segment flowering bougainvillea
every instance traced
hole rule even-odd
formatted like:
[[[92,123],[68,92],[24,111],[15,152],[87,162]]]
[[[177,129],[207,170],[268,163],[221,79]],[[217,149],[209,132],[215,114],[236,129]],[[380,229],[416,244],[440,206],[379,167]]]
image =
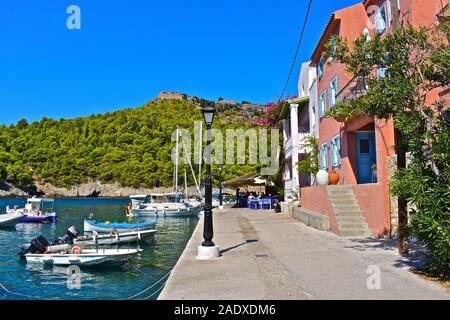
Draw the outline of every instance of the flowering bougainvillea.
[[[293,96],[286,99],[280,100],[276,102],[271,102],[267,103],[264,107],[265,112],[263,117],[252,121],[252,126],[262,126],[272,128],[281,128],[282,124],[281,118],[281,114],[288,106],[287,100],[297,97]]]

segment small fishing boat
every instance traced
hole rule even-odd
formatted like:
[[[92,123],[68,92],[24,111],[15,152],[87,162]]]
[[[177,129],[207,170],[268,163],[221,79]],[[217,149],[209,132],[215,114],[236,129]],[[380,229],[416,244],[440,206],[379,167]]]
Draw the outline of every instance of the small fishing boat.
[[[101,265],[106,266],[119,266],[128,262],[131,258],[143,250],[141,249],[83,249],[75,253],[65,251],[52,253],[29,253],[25,254],[26,261],[30,263],[36,263],[48,265],[67,266],[71,265],[84,266],[96,266]],[[76,249],[80,247],[72,247]]]
[[[131,201],[128,207],[128,211],[137,216],[153,216],[176,217],[194,216],[198,215],[202,208],[202,203],[198,201],[194,202],[188,201],[184,201],[180,194],[171,193],[167,194],[156,194],[144,195],[134,195],[130,196]]]
[[[17,212],[12,212],[14,213],[1,214],[0,217],[0,227],[13,227],[22,220],[23,215],[21,213]]]
[[[84,231],[87,232],[110,233],[114,232],[117,233],[121,233],[142,231],[155,229],[156,221],[150,222],[140,223],[132,224],[134,223],[103,222],[99,222],[92,220],[84,220]]]
[[[54,201],[53,199],[46,199],[33,197],[28,199],[26,204],[24,208],[19,208],[17,207],[11,208],[7,205],[6,210],[7,214],[14,213],[19,213],[22,215],[21,222],[40,223],[52,223],[57,221],[57,214],[53,211]]]
[[[104,234],[95,234],[93,235],[79,236],[72,240],[75,245],[92,246],[110,244],[130,243],[137,241],[144,241],[149,239],[155,235],[156,231],[154,228],[150,230],[136,231],[120,233]]]
[[[141,249],[118,249],[108,249],[104,248],[98,249],[84,249],[83,247],[62,242],[69,240],[66,235],[51,245],[44,237],[40,236],[32,240],[30,246],[18,253],[22,258],[26,259],[27,263],[37,263],[47,265],[67,266],[71,265],[84,266],[96,266],[98,265],[119,266],[129,261],[134,256],[141,252]]]

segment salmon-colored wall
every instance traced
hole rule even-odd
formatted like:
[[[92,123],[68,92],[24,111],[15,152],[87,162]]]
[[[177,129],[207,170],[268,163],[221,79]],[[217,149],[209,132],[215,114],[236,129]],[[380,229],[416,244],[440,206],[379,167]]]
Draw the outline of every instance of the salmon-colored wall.
[[[335,214],[328,196],[326,186],[313,186],[311,187],[307,187],[301,188],[301,195],[302,207],[316,212],[320,214],[327,215],[330,219],[330,228],[333,233],[339,234],[339,229],[337,223]]]
[[[347,130],[343,123],[340,123],[331,118],[321,118],[319,121],[319,146],[326,141],[328,145],[336,135],[340,135],[341,141],[341,166],[337,169],[341,177],[340,184],[356,184],[356,172],[353,166],[356,157],[353,144],[345,141],[354,141],[353,133]],[[335,33],[350,42],[360,37],[363,31],[367,26],[367,15],[364,4],[360,3],[355,5],[336,11],[334,17],[340,23],[332,25],[335,27],[326,31],[324,36],[328,41]],[[338,83],[338,92],[348,84],[352,79],[352,75],[347,72],[343,64],[328,60],[324,67],[324,75],[322,79],[318,80],[318,97],[325,91],[327,103],[327,110],[329,107],[329,94],[328,89],[331,81],[336,75]],[[313,63],[319,60],[324,48],[320,48],[312,58]],[[327,157],[328,157],[329,171],[331,171],[331,154],[329,151]]]
[[[385,220],[384,215],[380,214],[385,211],[385,205],[383,199],[383,185],[376,183],[378,184],[356,185],[351,186],[369,228],[374,235],[380,237],[389,234],[390,222]],[[339,234],[339,228],[336,220],[336,216],[329,198],[326,186],[314,186],[310,187],[301,188],[301,195],[302,207],[327,216],[330,218],[330,228],[332,232]]]
[[[365,218],[369,228],[375,236],[380,237],[387,235],[389,235],[390,225],[390,220],[386,221],[384,217],[381,213],[385,211],[385,206],[383,192],[383,185],[379,183],[374,184],[358,185],[351,186],[363,214]]]

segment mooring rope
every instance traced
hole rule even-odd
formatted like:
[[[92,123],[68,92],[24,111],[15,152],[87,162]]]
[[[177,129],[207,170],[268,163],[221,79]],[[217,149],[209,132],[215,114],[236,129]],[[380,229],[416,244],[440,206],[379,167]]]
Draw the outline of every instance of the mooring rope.
[[[132,264],[130,264],[133,269],[138,272],[154,280],[159,280],[155,278],[149,274],[146,273],[139,268]]]
[[[11,295],[21,296],[30,298],[38,300],[41,298],[33,296],[32,296],[20,293],[14,292],[11,291],[7,289],[4,285],[0,283],[0,287],[7,293]]]
[[[132,296],[125,299],[119,299],[122,300],[130,300],[135,298],[150,290],[156,286],[156,285],[160,283],[166,278],[170,275],[171,271],[170,271],[159,280],[152,285],[140,292]],[[152,296],[155,292],[159,291],[163,286],[164,288],[165,282],[160,288],[151,295],[148,298]]]
[[[160,288],[155,291],[149,296],[143,299],[144,300],[148,300],[152,297],[158,293],[164,288],[166,283],[163,283]]]

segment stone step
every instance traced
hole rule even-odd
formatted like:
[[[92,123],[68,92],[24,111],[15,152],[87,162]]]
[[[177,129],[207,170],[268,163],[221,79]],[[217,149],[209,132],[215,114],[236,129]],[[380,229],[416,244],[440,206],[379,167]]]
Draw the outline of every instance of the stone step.
[[[334,210],[336,217],[345,216],[357,216],[362,217],[362,214],[359,208],[349,209],[337,209],[337,211],[334,207]]]
[[[340,229],[340,235],[344,237],[366,237],[371,236],[371,231],[366,228],[351,228],[347,229],[344,228]]]
[[[353,190],[338,190],[334,191],[328,191],[328,195],[331,196],[352,196],[354,195],[352,191]]]
[[[352,194],[333,194],[328,196],[331,201],[338,200],[345,200],[347,199],[356,200],[355,196]]]
[[[356,206],[358,205],[356,199],[348,198],[350,199],[339,199],[331,200],[331,201],[334,206],[345,205]]]
[[[356,211],[360,212],[360,208],[359,205],[353,204],[334,204],[332,203],[333,208],[335,212],[340,211],[338,212],[347,211]]]
[[[331,185],[327,187],[329,191],[330,190],[340,190],[347,189],[351,189],[354,187],[350,184],[342,184],[338,185]]]
[[[351,229],[367,229],[366,223],[364,222],[358,221],[360,222],[346,222],[348,221],[342,222],[343,221],[339,222],[339,228],[344,230]]]
[[[366,223],[364,217],[363,217],[360,215],[338,215],[340,216],[336,216],[336,221],[337,221],[339,225],[347,223]]]

